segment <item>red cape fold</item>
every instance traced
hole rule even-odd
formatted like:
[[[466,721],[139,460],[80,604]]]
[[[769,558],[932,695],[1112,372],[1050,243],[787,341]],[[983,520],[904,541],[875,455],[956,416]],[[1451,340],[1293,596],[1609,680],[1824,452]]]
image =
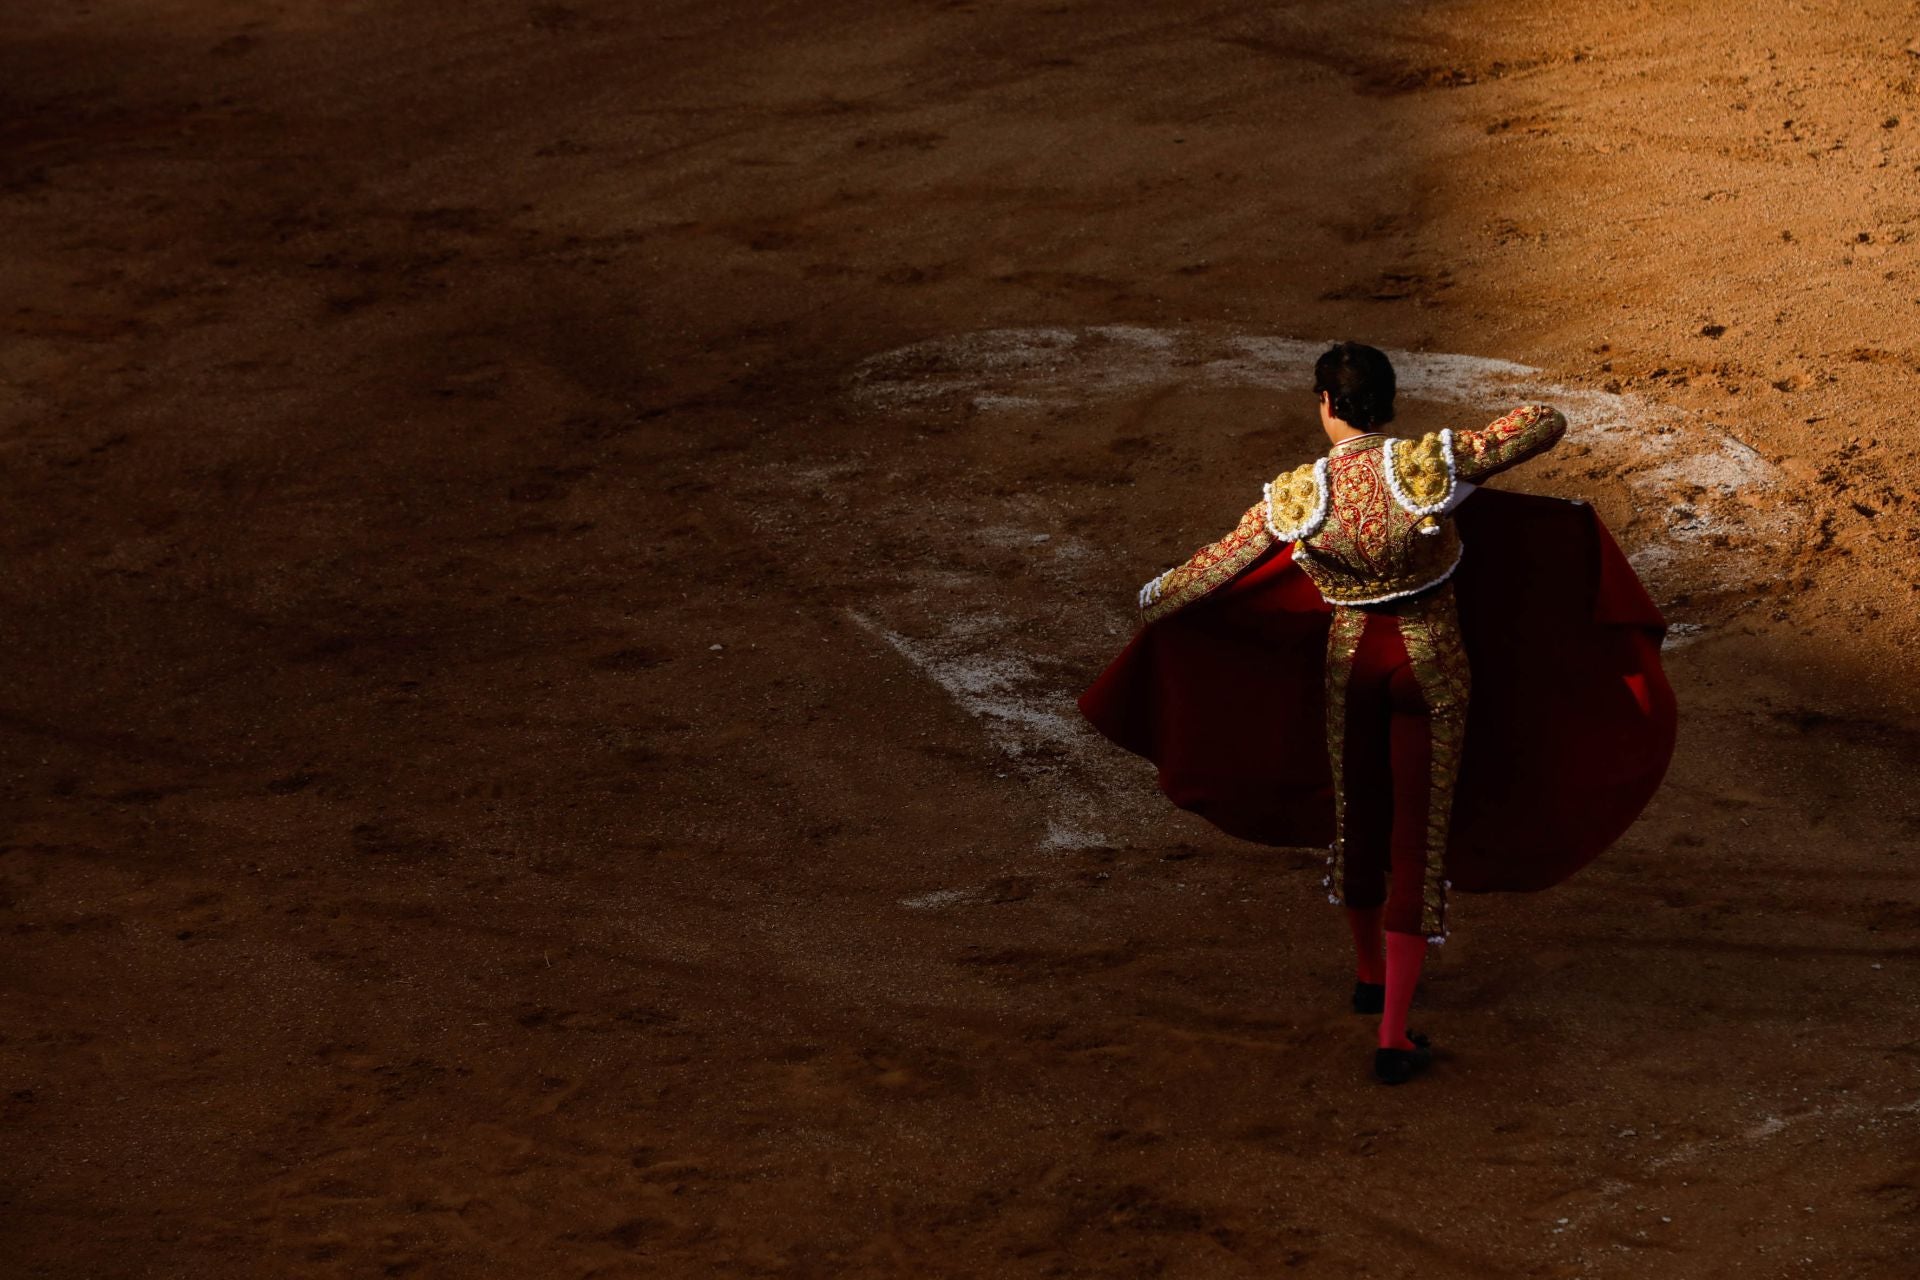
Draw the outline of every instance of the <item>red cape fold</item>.
[[[1472,679],[1467,737],[1444,865],[1454,888],[1471,892],[1540,890],[1570,877],[1625,833],[1656,790],[1673,756],[1678,709],[1659,659],[1666,622],[1591,506],[1548,497],[1481,489],[1452,514],[1466,551],[1454,581]],[[1333,838],[1332,788],[1324,737],[1324,656],[1330,610],[1285,543],[1205,597],[1141,630],[1079,699],[1080,710],[1102,734],[1159,766],[1159,787],[1174,804],[1243,839],[1276,846],[1326,847]]]

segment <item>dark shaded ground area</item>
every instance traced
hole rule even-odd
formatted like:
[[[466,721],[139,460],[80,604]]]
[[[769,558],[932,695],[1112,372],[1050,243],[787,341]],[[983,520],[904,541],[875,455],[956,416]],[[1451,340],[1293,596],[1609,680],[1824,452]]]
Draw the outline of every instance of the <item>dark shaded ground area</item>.
[[[1399,5],[340,4],[112,3],[7,17],[0,31],[0,562],[5,843],[0,849],[0,1274],[38,1277],[289,1276],[1910,1276],[1919,1209],[1920,917],[1911,636],[1913,89],[1907,6]],[[1624,844],[1555,895],[1470,901],[1417,1011],[1449,1054],[1418,1086],[1386,1092],[1364,1080],[1368,1028],[1345,1013],[1345,931],[1318,896],[1315,855],[1245,847],[1155,803],[1137,767],[1048,727],[1124,636],[1137,583],[1223,528],[1311,438],[1311,403],[1156,384],[1021,418],[951,404],[888,415],[847,395],[858,362],[916,341],[997,326],[1121,323],[1367,341],[1528,361],[1569,385],[1624,388],[1732,431],[1794,482],[1807,522],[1735,581],[1696,561],[1662,601],[1702,636],[1670,657],[1687,718],[1671,782]],[[1077,837],[1063,795],[1104,824]]]

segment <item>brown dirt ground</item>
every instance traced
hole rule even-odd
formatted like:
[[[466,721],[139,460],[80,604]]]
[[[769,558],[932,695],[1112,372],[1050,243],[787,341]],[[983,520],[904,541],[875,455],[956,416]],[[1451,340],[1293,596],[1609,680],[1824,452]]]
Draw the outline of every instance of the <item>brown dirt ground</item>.
[[[1913,677],[1920,202],[1920,15],[1910,3],[878,3],[103,0],[8,9],[0,35],[0,399],[6,841],[0,848],[0,1274],[23,1277],[937,1276],[1910,1277],[1920,1234],[1920,685]],[[1523,361],[1566,387],[1614,389],[1745,442],[1784,478],[1785,531],[1738,547],[1695,542],[1662,600],[1698,637],[1669,656],[1685,719],[1670,783],[1619,848],[1553,895],[1468,900],[1417,1014],[1448,1052],[1429,1078],[1390,1092],[1365,1080],[1368,1028],[1345,1013],[1345,931],[1318,895],[1315,855],[1245,846],[1158,802],[1142,768],[1057,718],[1125,636],[1137,583],[1230,524],[1259,480],[1311,444],[1307,396],[1159,382],[1042,413],[948,402],[887,414],[848,394],[862,360],[916,343],[1000,327],[1118,325],[1370,342]],[[1617,496],[1602,507],[1630,544],[1658,537],[1658,514]],[[1581,473],[1552,461],[1531,479],[1572,493]]]

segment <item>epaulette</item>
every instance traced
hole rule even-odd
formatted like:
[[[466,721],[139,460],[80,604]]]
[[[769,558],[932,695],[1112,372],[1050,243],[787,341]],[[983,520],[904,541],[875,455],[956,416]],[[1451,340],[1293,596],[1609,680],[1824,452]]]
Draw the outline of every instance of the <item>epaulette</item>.
[[[1451,429],[1444,429],[1415,439],[1395,439],[1388,444],[1382,470],[1395,502],[1409,513],[1420,518],[1415,528],[1422,534],[1438,534],[1439,526],[1435,517],[1453,506],[1457,488]]]
[[[1275,539],[1285,542],[1296,542],[1317,532],[1325,522],[1330,508],[1330,489],[1327,458],[1322,459],[1281,474],[1265,485],[1266,527]]]

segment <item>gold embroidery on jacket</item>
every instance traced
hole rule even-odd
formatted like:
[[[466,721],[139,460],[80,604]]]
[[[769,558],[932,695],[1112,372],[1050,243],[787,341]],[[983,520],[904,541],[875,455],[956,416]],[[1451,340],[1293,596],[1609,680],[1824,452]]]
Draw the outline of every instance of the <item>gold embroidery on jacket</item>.
[[[1332,463],[1332,499],[1328,535],[1322,544],[1336,558],[1355,569],[1362,577],[1377,579],[1385,576],[1390,562],[1391,506],[1387,488],[1378,464],[1383,451],[1377,448],[1344,454]]]
[[[1382,464],[1392,442],[1380,437],[1331,456],[1329,514],[1318,532],[1301,540],[1296,560],[1330,604],[1374,603],[1412,594],[1445,579],[1457,562],[1461,547],[1449,521],[1442,525],[1439,536],[1418,536],[1414,530],[1414,517],[1392,498]]]
[[[1237,529],[1149,583],[1141,593],[1143,623],[1164,617],[1224,584],[1254,562],[1275,540],[1296,542],[1296,561],[1330,603],[1353,605],[1382,603],[1414,596],[1449,578],[1463,553],[1457,532],[1441,510],[1418,515],[1405,509],[1448,504],[1460,481],[1475,482],[1553,446],[1567,429],[1565,417],[1547,405],[1524,404],[1479,430],[1431,433],[1415,440],[1357,436],[1318,462],[1282,473],[1267,485],[1266,496],[1243,516]]]

